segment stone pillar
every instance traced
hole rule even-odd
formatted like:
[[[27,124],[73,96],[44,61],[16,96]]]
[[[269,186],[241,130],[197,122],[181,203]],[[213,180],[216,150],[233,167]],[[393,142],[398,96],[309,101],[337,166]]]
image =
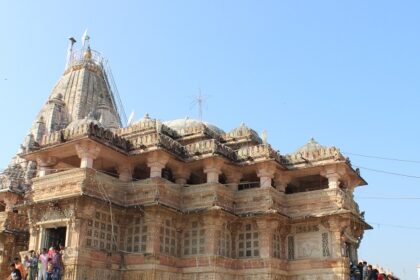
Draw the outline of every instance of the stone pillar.
[[[203,172],[207,175],[207,183],[219,183],[219,176],[222,172],[221,168],[222,164],[223,163],[217,160],[211,160],[205,163]]]
[[[153,156],[155,157],[148,158],[148,163],[147,165],[150,169],[150,178],[161,178],[162,176],[162,169],[164,169],[168,160],[166,159],[168,158],[158,158],[157,156]]]
[[[343,248],[342,227],[339,222],[339,221],[334,220],[330,220],[328,229],[329,229],[331,236],[331,257],[334,258],[340,258],[344,256],[346,252],[343,252]]]
[[[257,171],[257,175],[260,179],[260,187],[263,188],[267,188],[272,187],[272,179],[273,179],[275,174],[275,170],[272,166],[263,164],[259,167]]]
[[[40,232],[39,228],[35,225],[29,225],[29,235],[30,233],[29,239],[28,250],[36,250],[38,249],[40,245],[39,242],[40,236]]]
[[[221,173],[221,172],[220,168],[214,167],[207,167],[203,170],[207,177],[207,183],[219,183],[219,176]]]
[[[273,255],[273,238],[274,230],[278,227],[279,223],[278,221],[272,220],[266,220],[263,218],[256,221],[259,231],[259,245],[260,257],[263,258],[271,258]]]
[[[191,174],[191,171],[189,170],[185,167],[177,167],[173,173],[174,178],[176,183],[181,185],[185,185]]]
[[[227,182],[228,186],[231,190],[236,191],[238,190],[238,186],[242,177],[242,173],[233,171],[231,172],[226,173]]]
[[[274,178],[275,183],[276,187],[276,188],[279,192],[283,192],[284,193],[287,186],[290,183],[291,179],[290,175],[285,174],[283,173],[279,173],[281,174],[276,174],[276,176]]]
[[[15,206],[18,200],[18,195],[15,193],[10,192],[6,192],[4,196],[5,210],[5,212],[12,212],[13,210],[14,204]]]
[[[132,176],[134,168],[129,164],[121,164],[123,165],[119,165],[117,169],[118,170],[119,178],[120,180],[124,182],[128,182],[132,181]]]
[[[339,188],[340,184],[341,179],[342,180],[344,173],[345,172],[341,169],[334,166],[330,167],[328,167],[320,174],[328,179],[328,185],[329,189],[335,189]]]
[[[52,168],[57,162],[56,158],[55,157],[47,156],[39,156],[41,157],[37,157],[38,175],[39,177],[43,177],[51,173],[52,173]]]
[[[204,219],[206,227],[205,240],[205,253],[209,255],[214,256],[219,254],[219,241],[221,229],[223,224],[223,220],[216,214],[218,213],[211,213],[210,216],[205,216]]]
[[[100,147],[92,143],[84,143],[80,144],[76,144],[76,151],[78,156],[81,160],[80,168],[93,168],[93,160],[95,160],[98,156],[100,151]]]
[[[158,212],[155,209],[146,214],[144,218],[145,225],[147,226],[147,234],[146,253],[148,253],[154,255],[159,253],[160,251],[160,231],[161,225],[164,221]]]
[[[339,178],[340,180],[340,175],[338,174],[327,174],[326,176],[328,179],[328,187],[331,189],[336,189],[338,188],[340,183]]]

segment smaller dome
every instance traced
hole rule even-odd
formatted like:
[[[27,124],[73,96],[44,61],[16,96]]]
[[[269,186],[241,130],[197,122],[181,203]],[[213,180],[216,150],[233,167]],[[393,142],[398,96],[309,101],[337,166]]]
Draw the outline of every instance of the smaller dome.
[[[80,126],[85,125],[92,123],[100,127],[103,127],[102,123],[97,120],[94,118],[92,113],[88,114],[85,118],[81,119],[78,119],[71,122],[66,128],[69,129],[74,129]]]
[[[52,99],[61,100],[63,99],[63,95],[60,93],[58,93],[54,95],[50,98]]]
[[[307,152],[311,152],[316,151],[321,149],[325,149],[326,147],[321,145],[313,138],[311,138],[308,142],[308,143],[304,145],[294,152],[296,153]]]
[[[252,129],[245,125],[245,123],[241,123],[239,127],[235,128],[228,133],[228,135],[235,138],[242,137],[246,137],[250,135],[254,137],[257,141],[261,143],[262,141],[260,137],[256,131]]]
[[[141,118],[138,120],[134,122],[134,124],[138,124],[148,122],[153,120],[154,122],[154,119],[151,119],[149,114],[148,113],[144,113],[146,114]]]
[[[212,131],[220,135],[225,133],[224,131],[216,126],[209,123],[194,119],[191,119],[187,117],[188,118],[182,119],[178,119],[164,122],[164,124],[172,129],[177,131],[179,132],[186,129],[190,128],[203,126],[208,128]]]

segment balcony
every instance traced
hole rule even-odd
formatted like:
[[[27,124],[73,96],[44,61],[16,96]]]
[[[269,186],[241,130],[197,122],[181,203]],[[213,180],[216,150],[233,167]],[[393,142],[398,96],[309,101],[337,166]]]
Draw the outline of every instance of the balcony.
[[[129,182],[123,182],[116,178],[92,169],[74,169],[33,179],[32,201],[39,202],[63,199],[85,195],[97,198],[123,206],[144,206],[156,204],[160,204],[186,212],[201,210],[215,206],[219,206],[228,211],[241,215],[252,212],[259,213],[270,211],[276,211],[292,218],[300,218],[314,216],[320,216],[348,211],[359,215],[359,209],[351,195],[340,189],[326,189],[290,194],[285,194],[273,188],[258,188],[246,189],[235,192],[221,184],[202,184],[184,187],[178,185],[161,178],[155,178]]]
[[[89,169],[80,169],[76,168],[70,170],[52,174],[43,177],[33,178],[32,195],[32,199],[34,202],[38,202],[63,199],[85,195],[93,196],[107,200],[109,199],[118,204],[124,204],[124,194],[121,187],[122,185],[126,184],[111,176]]]
[[[259,188],[244,189],[235,193],[235,214],[245,214],[251,212],[258,212],[277,211],[280,213],[284,213],[285,203],[284,198],[284,194],[273,188]]]
[[[182,189],[182,210],[187,212],[197,210],[213,207],[211,206],[218,206],[228,211],[234,212],[233,194],[234,195],[232,190],[221,184],[200,184],[198,185],[190,186]]]
[[[287,204],[287,208],[285,214],[293,218],[298,218],[314,216],[322,216],[327,214],[331,214],[343,211],[349,211],[358,215],[359,215],[359,209],[357,204],[349,194],[340,189],[324,189],[322,190],[311,191],[285,195],[285,200]]]

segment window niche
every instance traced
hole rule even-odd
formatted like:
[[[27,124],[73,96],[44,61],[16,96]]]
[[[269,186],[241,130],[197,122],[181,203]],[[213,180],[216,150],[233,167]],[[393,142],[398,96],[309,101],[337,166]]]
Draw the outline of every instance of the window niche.
[[[135,216],[137,217],[133,217],[129,224],[127,224],[126,235],[126,244],[125,244],[127,252],[144,253],[146,252],[147,236],[147,227],[144,223],[143,217],[139,216]]]
[[[201,255],[205,253],[205,230],[201,224],[197,221],[192,221],[184,232],[183,237],[183,256]]]
[[[259,244],[260,246],[259,237],[259,232],[256,226],[251,223],[246,223],[248,224],[243,225],[241,230],[238,234],[237,245],[237,256],[240,258],[248,258],[259,257],[260,255]]]
[[[116,244],[118,244],[118,237],[119,227],[115,222],[115,218],[111,220],[111,215],[108,213],[100,211],[96,211],[92,219],[89,219],[87,225],[87,233],[86,246],[93,249],[111,251],[117,251]]]
[[[176,228],[174,222],[170,219],[165,219],[164,223],[161,225],[160,230],[160,253],[172,256],[176,256],[177,254],[177,233]]]
[[[318,174],[317,175],[313,175],[296,178],[293,179],[287,186],[285,190],[285,194],[290,194],[304,192],[313,191],[317,190],[328,189],[328,179]]]
[[[280,259],[281,257],[281,236],[278,230],[274,232],[273,237],[273,246],[272,244],[273,250],[273,257],[276,258]]]
[[[222,256],[227,257],[231,257],[231,241],[232,237],[231,232],[227,226],[227,224],[224,224],[222,229],[223,230],[219,231],[219,255]]]

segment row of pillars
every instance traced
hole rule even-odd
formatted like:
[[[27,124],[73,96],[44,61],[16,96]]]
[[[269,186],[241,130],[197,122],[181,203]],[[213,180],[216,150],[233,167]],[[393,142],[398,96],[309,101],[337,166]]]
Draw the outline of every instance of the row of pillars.
[[[287,185],[291,180],[290,176],[283,173],[276,173],[275,166],[269,163],[264,163],[257,166],[257,175],[259,179],[261,188],[271,188],[273,180],[278,190],[284,192]],[[77,156],[81,159],[80,168],[93,168],[93,162],[98,156],[100,151],[100,147],[94,144],[88,143],[76,145]],[[204,167],[203,171],[206,175],[206,183],[219,183],[219,177],[222,173],[223,161],[216,159],[210,159],[204,162]],[[147,165],[150,169],[150,178],[157,178],[162,176],[162,170],[167,166],[168,158],[154,153],[147,161]],[[56,164],[56,158],[52,157],[41,157],[37,160],[39,171],[39,177],[49,174],[52,166]],[[237,171],[232,169],[225,173],[228,186],[235,190],[237,190],[243,175]],[[337,170],[325,170],[321,175],[325,176],[328,180],[329,188],[339,188],[341,177]],[[180,167],[173,170],[173,175],[177,184],[185,185],[191,174],[191,171],[184,167]],[[128,163],[119,165],[117,169],[119,175],[119,179],[126,182],[131,181],[134,167]]]

